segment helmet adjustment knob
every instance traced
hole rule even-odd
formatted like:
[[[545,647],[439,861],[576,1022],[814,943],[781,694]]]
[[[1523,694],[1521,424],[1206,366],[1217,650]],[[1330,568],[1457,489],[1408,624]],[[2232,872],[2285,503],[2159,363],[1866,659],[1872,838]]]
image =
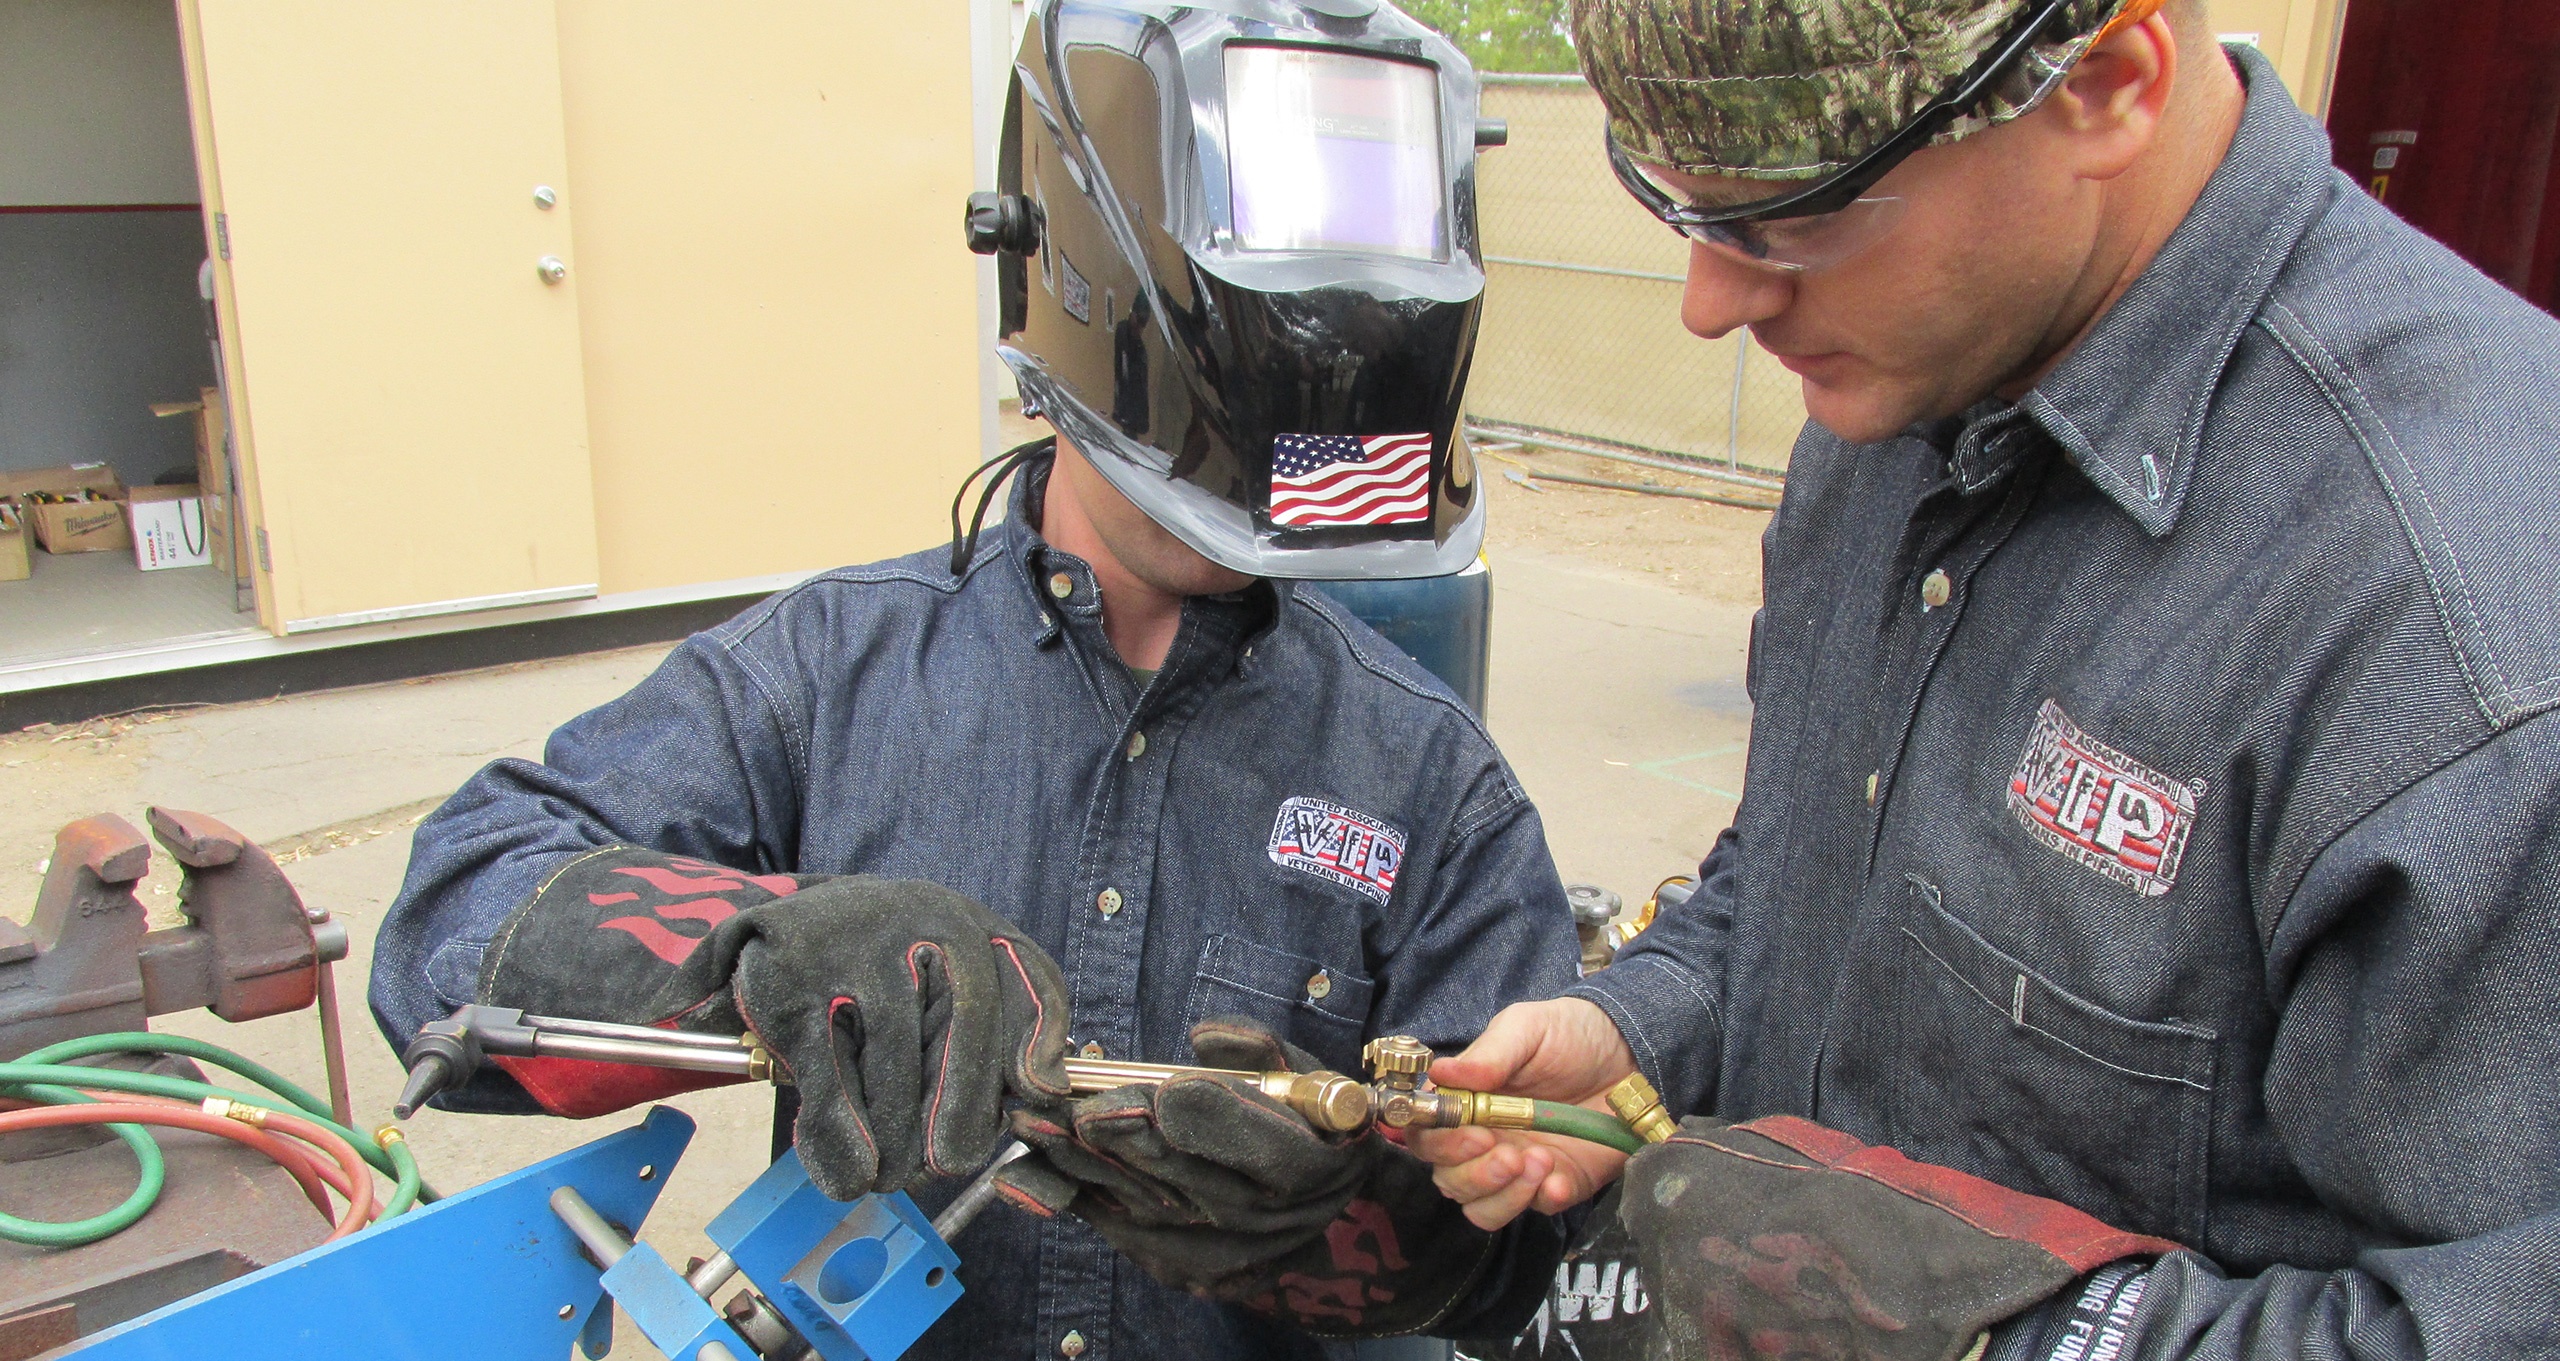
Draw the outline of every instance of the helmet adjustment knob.
[[[965,228],[968,247],[974,254],[989,255],[1001,252],[1027,255],[1039,249],[1038,211],[1026,196],[982,191],[969,196],[966,207]]]

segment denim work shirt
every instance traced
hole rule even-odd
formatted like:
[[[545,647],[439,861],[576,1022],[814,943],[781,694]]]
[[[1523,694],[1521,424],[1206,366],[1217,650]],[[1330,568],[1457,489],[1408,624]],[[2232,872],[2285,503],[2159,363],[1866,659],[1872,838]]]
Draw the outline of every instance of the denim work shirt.
[[[1743,803],[1702,868],[1703,890],[1574,992],[1602,1004],[1674,1107],[1739,1119],[1790,1112],[2188,1246],[2150,1271],[2121,1341],[2123,1357],[2548,1356],[2560,1343],[2560,636],[2560,326],[2402,223],[2331,168],[2326,140],[2254,51],[2233,50],[2250,93],[2235,143],[2190,214],[2146,272],[2034,392],[1892,442],[1857,448],[1809,425],[1764,546],[1765,588],[1748,671],[1756,708]]]
[[[1224,1014],[1257,1019],[1341,1072],[1358,1073],[1365,1039],[1404,1032],[1451,1053],[1510,1001],[1555,994],[1574,978],[1579,949],[1539,817],[1477,720],[1445,687],[1329,600],[1278,582],[1187,603],[1169,657],[1142,691],[1107,641],[1093,571],[1031,530],[1046,462],[1025,469],[1008,520],[956,581],[945,549],[824,574],[682,644],[632,692],[559,728],[539,764],[503,759],[482,770],[419,830],[405,887],[380,930],[371,1003],[393,1045],[473,996],[483,944],[551,869],[586,850],[622,842],[762,872],[855,873],[934,880],[1011,918],[1060,963],[1070,993],[1075,1043],[1115,1058],[1189,1063],[1192,1023]],[[1042,1221],[998,1207],[958,1237],[968,1291],[911,1357],[1306,1357],[1336,1350],[1292,1329],[1161,1286],[1073,1218]],[[1370,855],[1348,874],[1295,849],[1330,832],[1378,836],[1401,854]],[[478,1110],[529,1110],[510,1080],[489,1068],[452,1105]],[[1553,1227],[1510,1241],[1531,1276],[1552,1268]],[[1498,1256],[1475,1297],[1500,1299],[1514,1257]],[[929,1214],[959,1188],[954,1180],[917,1193]]]

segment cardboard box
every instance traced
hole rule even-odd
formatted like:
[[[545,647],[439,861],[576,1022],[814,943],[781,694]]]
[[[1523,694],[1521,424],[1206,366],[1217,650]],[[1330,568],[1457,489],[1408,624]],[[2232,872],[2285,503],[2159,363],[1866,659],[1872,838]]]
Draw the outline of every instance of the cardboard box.
[[[22,510],[14,499],[0,498],[0,581],[24,580],[30,576],[30,563],[27,544],[28,536]]]
[[[225,448],[228,421],[220,388],[203,387],[196,401],[155,403],[149,408],[157,417],[192,416],[195,430],[197,485],[204,503],[201,509],[211,562],[232,571],[236,579],[248,579],[248,565],[234,543],[229,466]]]
[[[196,486],[180,484],[134,488],[127,503],[133,551],[138,569],[148,571],[211,565],[213,560],[202,498]]]
[[[128,494],[118,475],[104,464],[90,463],[0,475],[0,493],[20,501],[37,542],[49,552],[62,554],[126,549],[132,543],[123,504]],[[88,495],[86,500],[47,503],[44,495]]]

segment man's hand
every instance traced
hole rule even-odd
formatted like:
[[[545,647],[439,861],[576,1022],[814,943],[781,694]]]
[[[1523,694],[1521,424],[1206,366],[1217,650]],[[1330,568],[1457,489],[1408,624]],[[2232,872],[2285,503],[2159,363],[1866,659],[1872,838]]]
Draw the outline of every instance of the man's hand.
[[[1007,921],[962,895],[930,883],[851,876],[757,876],[630,846],[590,853],[560,870],[501,927],[484,952],[477,1000],[538,1014],[732,1034],[752,1029],[792,1077],[802,1098],[795,1139],[814,1184],[836,1200],[968,1171],[986,1161],[1004,1132],[1006,1096],[1036,1101],[1064,1099],[1067,1005],[1058,966]],[[550,1112],[576,1116],[600,1114],[705,1082],[691,1075],[569,1059],[497,1060]]]
[[[1465,1052],[1436,1061],[1429,1076],[1438,1085],[1565,1102],[1605,1110],[1602,1094],[1636,1069],[1634,1057],[1607,1014],[1594,1004],[1576,997],[1506,1007]],[[1467,1218],[1484,1229],[1497,1229],[1528,1209],[1551,1215],[1591,1197],[1618,1175],[1627,1156],[1581,1140],[1469,1127],[1415,1132],[1409,1146],[1435,1168],[1434,1180],[1444,1194],[1464,1207]]]
[[[1445,1316],[1491,1257],[1495,1240],[1468,1227],[1456,1208],[1432,1190],[1427,1169],[1370,1130],[1349,1136],[1318,1131],[1285,1105],[1242,1080],[1199,1074],[1016,1111],[1013,1128],[1036,1152],[1000,1172],[998,1189],[1017,1206],[1045,1216],[1068,1210],[1092,1225],[1111,1245],[1166,1284],[1277,1317],[1321,1335],[1383,1335],[1427,1329]],[[1322,1065],[1248,1021],[1212,1020],[1193,1028],[1193,1046],[1202,1065],[1247,1071],[1312,1071]]]

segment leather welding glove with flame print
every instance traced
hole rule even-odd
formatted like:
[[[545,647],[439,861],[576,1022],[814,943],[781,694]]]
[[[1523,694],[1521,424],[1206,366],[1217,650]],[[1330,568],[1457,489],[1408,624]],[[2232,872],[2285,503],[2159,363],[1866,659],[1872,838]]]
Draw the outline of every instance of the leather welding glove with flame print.
[[[1044,1217],[1067,1211],[1090,1223],[1113,1247],[1168,1285],[1285,1320],[1318,1335],[1377,1336],[1424,1330],[1446,1317],[1492,1260],[1498,1244],[1434,1188],[1429,1168],[1370,1129],[1348,1135],[1319,1131],[1289,1107],[1244,1080],[1200,1074],[1017,1110],[1013,1129],[1036,1151],[999,1173],[998,1191],[1019,1207]],[[1207,1067],[1255,1072],[1320,1070],[1319,1060],[1247,1021],[1212,1019],[1190,1032],[1197,1061]]]
[[[1006,1133],[1006,1099],[1052,1103],[1066,1098],[1067,1000],[1056,963],[1003,918],[965,896],[931,883],[857,876],[758,875],[624,845],[589,853],[564,866],[504,922],[484,951],[477,1001],[542,1015],[759,1037],[801,1095],[795,1142],[814,1184],[837,1200],[976,1170]],[[705,1075],[580,1060],[494,1058],[549,1113],[589,1117],[723,1080]]]

